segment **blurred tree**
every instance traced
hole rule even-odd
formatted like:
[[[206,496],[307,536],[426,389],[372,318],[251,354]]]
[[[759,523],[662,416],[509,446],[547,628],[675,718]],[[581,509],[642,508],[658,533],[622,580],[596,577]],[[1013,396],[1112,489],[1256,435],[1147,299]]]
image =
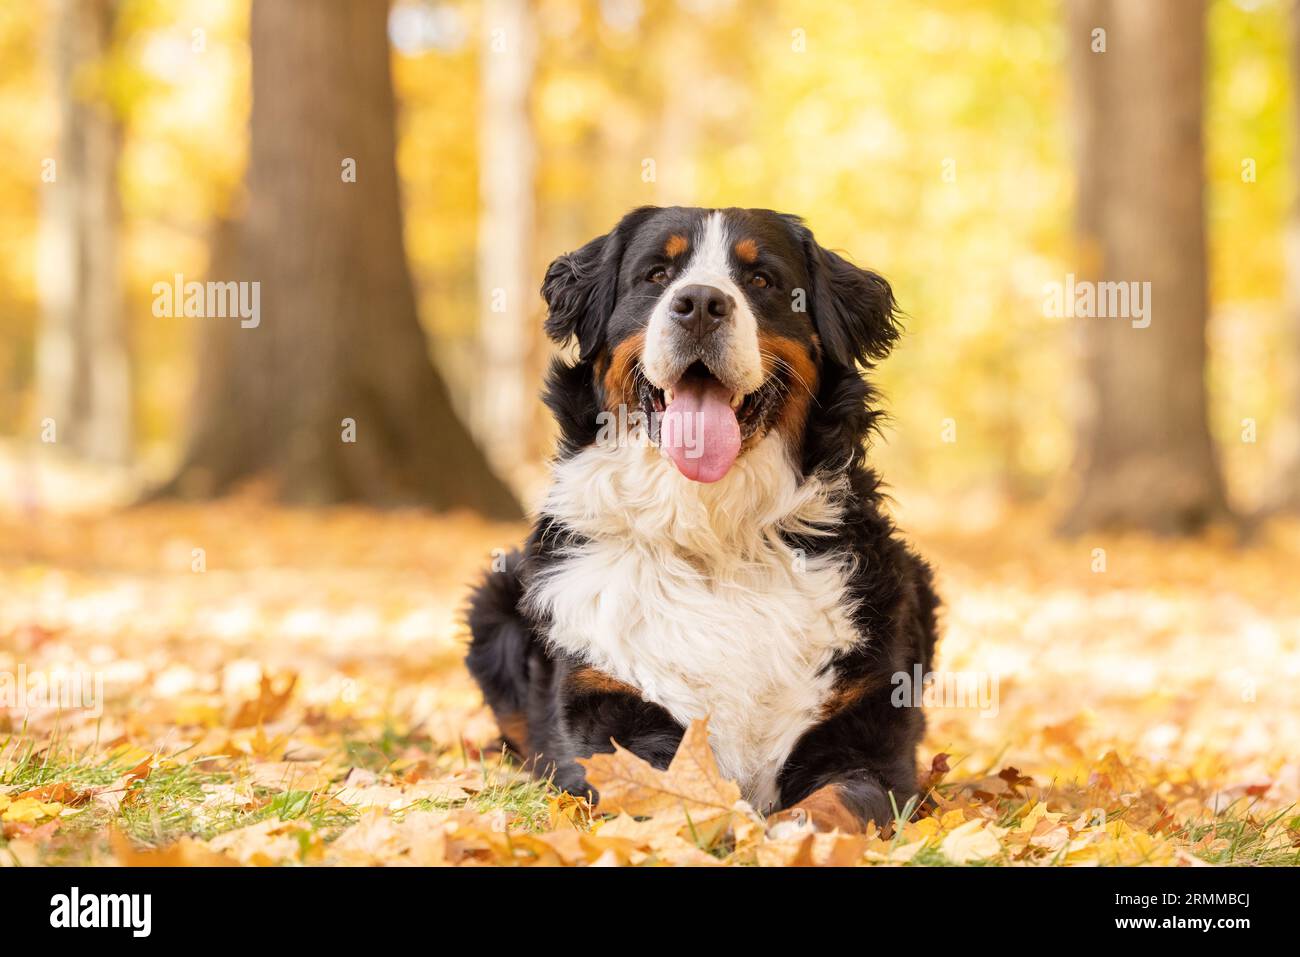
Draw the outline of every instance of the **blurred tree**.
[[[260,282],[261,321],[248,329],[237,319],[205,319],[193,428],[183,465],[164,493],[204,496],[219,493],[246,478],[268,475],[281,499],[308,504],[353,500],[385,505],[425,504],[440,508],[468,506],[493,517],[516,517],[520,509],[453,413],[446,387],[434,369],[419,323],[405,254],[395,163],[395,118],[384,0],[332,3],[254,0],[250,23],[253,97],[246,215],[227,242],[215,242],[213,278]]]
[[[1081,487],[1064,525],[1070,532],[1110,526],[1140,527],[1171,534],[1191,532],[1228,513],[1215,452],[1207,425],[1205,377],[1207,286],[1203,199],[1202,114],[1205,10],[1200,0],[1151,0],[1143,3],[1073,0],[1068,9],[1068,40],[1078,133],[1077,225],[1083,258],[1079,279],[1150,283],[1149,326],[1139,329],[1123,318],[1080,318],[1091,404],[1077,437]]]
[[[529,108],[529,97],[534,75],[536,25],[530,0],[489,0],[483,4],[483,34],[480,61],[481,101],[479,105],[479,192],[481,209],[478,227],[479,341],[480,375],[476,390],[475,432],[496,470],[513,476],[524,462],[539,455],[542,450],[533,446],[536,430],[531,428],[537,388],[528,359],[541,344],[538,289],[540,283],[533,268],[535,145]]]
[[[1285,248],[1287,279],[1285,307],[1289,313],[1292,341],[1292,359],[1285,393],[1291,407],[1280,425],[1282,464],[1278,486],[1269,504],[1290,511],[1300,511],[1300,182],[1294,191],[1285,229]],[[1300,159],[1300,0],[1291,0],[1289,14],[1289,65],[1291,84],[1291,101],[1290,134],[1292,169]]]
[[[118,172],[122,138],[121,123],[105,93],[106,66],[120,5],[112,0],[57,0],[51,5],[52,55],[59,120],[57,153],[41,172],[46,185],[41,226],[40,288],[43,316],[37,347],[39,416],[54,420],[58,444],[91,461],[122,464],[129,458],[132,444],[132,409],[129,352],[123,306],[123,280],[119,248],[121,213],[118,196]]]

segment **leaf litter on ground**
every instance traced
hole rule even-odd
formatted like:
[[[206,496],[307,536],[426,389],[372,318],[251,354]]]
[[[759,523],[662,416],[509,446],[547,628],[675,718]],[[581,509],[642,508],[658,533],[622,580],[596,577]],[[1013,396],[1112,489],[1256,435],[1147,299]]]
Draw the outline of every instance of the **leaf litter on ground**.
[[[1300,699],[1292,692],[1300,669],[1300,599],[1286,578],[1300,562],[1300,526],[1278,522],[1249,548],[1210,538],[1180,544],[1120,535],[1087,542],[1052,539],[1038,513],[1013,511],[989,531],[918,520],[917,538],[938,569],[945,607],[939,667],[951,673],[997,676],[993,707],[933,706],[919,760],[927,799],[861,835],[773,831],[714,764],[705,721],[691,725],[671,766],[659,771],[621,747],[584,762],[602,801],[597,808],[529,777],[499,746],[496,726],[462,665],[465,585],[523,530],[462,515],[288,510],[241,498],[202,507],[161,504],[91,515],[0,518],[0,674],[93,675],[103,680],[96,707],[0,707],[0,864],[255,865],[606,865],[683,866],[1300,864]],[[1096,573],[1091,554],[1106,549],[1108,571]],[[190,560],[197,547],[206,555],[202,572]]]

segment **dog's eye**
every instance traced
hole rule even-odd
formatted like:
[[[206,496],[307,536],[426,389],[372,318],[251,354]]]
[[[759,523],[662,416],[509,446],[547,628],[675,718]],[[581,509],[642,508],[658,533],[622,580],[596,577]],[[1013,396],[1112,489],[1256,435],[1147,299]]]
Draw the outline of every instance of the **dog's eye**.
[[[660,284],[667,282],[669,278],[669,273],[667,269],[663,267],[657,267],[648,274],[647,279],[648,282]]]
[[[772,285],[770,278],[764,273],[758,272],[753,275],[750,280],[750,284],[758,288],[767,288]]]

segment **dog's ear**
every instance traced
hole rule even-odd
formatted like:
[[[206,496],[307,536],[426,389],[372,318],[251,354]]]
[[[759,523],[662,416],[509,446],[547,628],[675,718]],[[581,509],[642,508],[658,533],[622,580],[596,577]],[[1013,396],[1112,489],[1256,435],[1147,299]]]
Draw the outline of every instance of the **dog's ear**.
[[[901,333],[896,302],[889,282],[875,273],[858,267],[840,255],[819,245],[808,228],[796,217],[788,217],[803,245],[812,287],[808,292],[808,307],[826,354],[845,367],[886,357]]]
[[[658,208],[646,206],[628,213],[612,231],[592,240],[576,251],[559,256],[548,267],[541,291],[549,309],[544,326],[546,333],[557,343],[564,345],[572,338],[577,338],[582,360],[589,360],[599,352],[604,340],[604,325],[616,304],[620,264],[625,247],[634,230]]]

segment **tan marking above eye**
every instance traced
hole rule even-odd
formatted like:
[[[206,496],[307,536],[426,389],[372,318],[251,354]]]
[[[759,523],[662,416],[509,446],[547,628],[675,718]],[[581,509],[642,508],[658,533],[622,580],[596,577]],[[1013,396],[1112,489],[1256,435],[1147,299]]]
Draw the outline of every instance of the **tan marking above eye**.
[[[688,239],[684,236],[679,234],[673,234],[668,239],[665,245],[664,250],[666,255],[671,258],[675,258],[687,250],[689,243]]]
[[[735,244],[734,250],[739,259],[747,263],[752,263],[756,261],[758,257],[758,249],[756,241],[751,238],[746,238],[741,240]]]

